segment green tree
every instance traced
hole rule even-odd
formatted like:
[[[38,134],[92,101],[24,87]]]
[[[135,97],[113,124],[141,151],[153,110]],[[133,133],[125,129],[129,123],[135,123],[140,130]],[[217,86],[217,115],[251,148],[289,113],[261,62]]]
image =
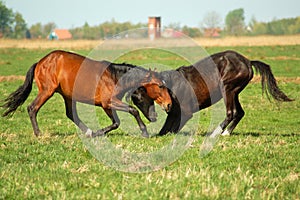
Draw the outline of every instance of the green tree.
[[[300,17],[298,17],[295,19],[295,23],[289,26],[287,30],[289,34],[299,34],[300,32]]]
[[[89,26],[89,25],[86,21],[84,25],[82,28],[83,36],[81,36],[85,39],[97,39],[97,35],[99,35],[98,30],[97,32],[97,27],[93,27]]]
[[[31,38],[37,38],[39,39],[44,38],[48,38],[48,37],[51,32],[52,31],[56,28],[56,24],[52,22],[50,22],[44,25],[40,23],[37,23],[31,26],[30,28],[30,32]]]
[[[35,24],[30,27],[30,33],[32,38],[41,38],[42,36],[42,25],[41,23],[37,23]]]
[[[15,23],[14,30],[14,38],[21,39],[19,38],[24,38],[26,35],[27,27],[26,23],[21,14],[17,12],[15,15],[14,22]]]
[[[195,37],[199,37],[203,35],[202,34],[200,30],[199,29],[199,28],[185,26],[182,28],[182,32],[187,35],[193,38]]]
[[[276,35],[295,34],[299,34],[300,32],[300,17],[295,17],[297,18],[291,18],[281,19],[277,20],[275,19],[270,22],[257,22],[254,18],[250,23],[250,25],[252,29],[252,33],[250,34],[256,35],[267,34],[272,35]]]
[[[251,34],[254,35],[260,35],[267,34],[268,30],[266,24],[267,23],[259,22],[253,17],[252,18],[249,24],[249,25],[251,28]]]
[[[14,21],[14,15],[12,10],[7,8],[1,0],[0,1],[0,38],[1,36],[6,37],[11,36],[12,30],[12,25]]]
[[[294,27],[292,29],[296,30],[295,31],[294,33],[297,33],[297,18],[287,18],[283,19],[277,20],[270,21],[272,22],[267,23],[268,29],[268,33],[270,34],[277,35],[290,34],[293,32],[289,32],[292,30],[291,29],[290,27]]]
[[[203,29],[210,28],[208,29],[215,28],[219,28],[221,25],[222,19],[220,15],[216,12],[214,11],[213,11],[206,13],[206,14],[203,19],[201,23],[201,28],[205,28]]]
[[[268,28],[266,24],[261,22],[258,22],[254,24],[252,28],[252,31],[254,35],[261,35],[268,34]]]
[[[74,28],[69,31],[72,33],[74,39],[94,39],[109,38],[115,35],[128,30],[133,29],[144,27],[148,26],[147,25],[142,23],[134,24],[127,22],[120,23],[112,19],[111,21],[107,21],[97,26],[90,26],[87,22],[81,27]]]
[[[244,15],[244,11],[241,7],[240,9],[236,9],[232,11],[230,11],[227,15],[225,20],[226,28],[227,33],[231,35],[240,35],[245,33],[245,24],[244,19],[245,19]]]
[[[52,31],[56,28],[56,24],[54,22],[50,22],[44,25],[43,26],[42,33],[42,37],[44,38],[48,38],[48,37],[51,32]]]

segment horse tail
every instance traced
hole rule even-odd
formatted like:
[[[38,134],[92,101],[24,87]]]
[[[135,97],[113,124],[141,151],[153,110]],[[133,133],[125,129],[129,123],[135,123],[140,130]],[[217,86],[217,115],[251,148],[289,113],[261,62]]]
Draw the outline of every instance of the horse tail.
[[[12,93],[4,100],[4,104],[1,107],[5,109],[6,110],[3,114],[2,116],[4,117],[6,116],[13,115],[15,110],[25,102],[25,101],[28,97],[32,89],[32,85],[34,76],[34,72],[37,65],[37,63],[36,63],[32,65],[32,66],[27,72],[25,81],[16,91]]]
[[[257,72],[258,71],[260,73],[261,77],[261,81],[263,93],[265,92],[269,99],[268,93],[270,93],[273,98],[278,101],[293,101],[293,99],[291,99],[285,94],[281,91],[277,85],[276,79],[272,73],[271,69],[269,65],[260,61],[250,61],[252,66],[254,66]],[[266,89],[267,86],[268,92]],[[267,85],[266,83],[267,80]]]

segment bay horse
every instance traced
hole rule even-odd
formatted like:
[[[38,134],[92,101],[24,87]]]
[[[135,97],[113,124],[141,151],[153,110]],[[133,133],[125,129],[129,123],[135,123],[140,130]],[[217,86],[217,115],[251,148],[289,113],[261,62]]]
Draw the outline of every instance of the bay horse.
[[[178,132],[193,115],[193,113],[210,106],[223,98],[226,106],[226,119],[210,134],[215,137],[217,134],[230,135],[234,129],[243,117],[245,113],[239,101],[239,94],[247,85],[253,77],[253,72],[252,65],[261,76],[261,81],[263,93],[265,92],[269,99],[268,92],[276,101],[293,101],[282,92],[279,88],[269,65],[260,61],[252,61],[237,52],[230,50],[214,54],[201,60],[190,66],[183,66],[176,69],[177,70],[164,71],[160,73],[163,78],[166,82],[167,87],[171,90],[172,105],[165,122],[158,135],[164,135],[169,132]],[[133,102],[138,108],[142,110],[144,114],[150,113],[149,116],[156,116],[153,112],[154,102],[150,99],[145,90],[135,90],[131,97]],[[195,99],[191,99],[194,94]]]
[[[96,61],[74,53],[58,50],[48,54],[35,64],[28,70],[24,84],[6,98],[5,102],[2,106],[5,110],[2,117],[12,115],[17,108],[25,102],[29,95],[32,89],[33,80],[34,78],[39,92],[34,100],[27,108],[35,135],[40,135],[40,131],[38,126],[36,117],[39,110],[49,98],[51,98],[55,92],[59,93],[63,98],[65,103],[66,114],[69,119],[73,121],[86,136],[90,137],[101,136],[119,127],[120,121],[115,111],[122,111],[127,112],[134,116],[142,132],[142,136],[147,137],[149,136],[145,125],[141,119],[138,111],[133,107],[121,101],[122,98],[127,91],[133,88],[143,87],[148,96],[157,103],[162,106],[164,110],[169,111],[171,107],[172,102],[167,89],[157,72],[149,71],[141,67],[128,64],[118,64],[105,61]],[[80,102],[102,107],[112,121],[112,125],[94,132],[85,125],[79,118],[76,109],[76,102]]]

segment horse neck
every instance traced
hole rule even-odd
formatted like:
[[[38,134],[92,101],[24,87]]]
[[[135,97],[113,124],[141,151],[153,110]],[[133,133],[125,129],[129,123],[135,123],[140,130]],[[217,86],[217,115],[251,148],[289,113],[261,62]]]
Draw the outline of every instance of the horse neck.
[[[133,88],[137,88],[140,87],[142,82],[146,75],[147,71],[142,68],[130,65],[121,65],[117,64],[119,65],[114,65],[112,70],[114,74],[115,80],[117,84],[117,88],[119,88],[119,90],[125,93],[127,91]]]

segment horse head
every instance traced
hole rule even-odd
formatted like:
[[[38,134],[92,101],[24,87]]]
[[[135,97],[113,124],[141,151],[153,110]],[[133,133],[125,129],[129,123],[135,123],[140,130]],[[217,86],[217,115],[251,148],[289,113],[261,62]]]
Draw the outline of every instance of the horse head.
[[[145,89],[147,95],[163,108],[166,112],[169,112],[171,108],[172,104],[172,101],[169,93],[164,81],[159,78],[159,74],[149,69],[149,71],[145,77],[141,84]]]
[[[157,119],[157,114],[155,110],[154,101],[154,100],[149,97],[145,88],[143,87],[141,87],[137,89],[131,94],[131,99],[134,104],[138,107],[146,118],[151,122],[155,122]]]

